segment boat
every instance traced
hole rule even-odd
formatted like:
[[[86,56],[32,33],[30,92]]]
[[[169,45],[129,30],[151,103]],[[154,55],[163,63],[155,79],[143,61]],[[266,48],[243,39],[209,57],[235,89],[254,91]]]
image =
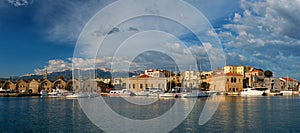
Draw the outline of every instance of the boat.
[[[123,96],[121,97],[125,96],[128,97],[126,96],[130,96],[134,94],[129,90],[127,89],[123,89],[121,90],[111,90],[109,94],[107,95],[109,96],[114,97]]]
[[[41,97],[47,97],[48,94],[46,90],[41,90],[40,93]]]
[[[183,98],[195,98],[204,97],[208,97],[209,95],[204,92],[196,90],[194,90],[192,91],[183,93],[181,96]]]
[[[64,95],[64,90],[60,89],[53,89],[52,91],[47,93],[47,97],[63,97]]]
[[[215,95],[219,95],[220,94],[216,91],[204,91],[205,94],[209,96]]]
[[[151,92],[147,91],[142,91],[134,93],[136,96],[149,96],[149,93]]]
[[[180,98],[181,97],[183,88],[179,87],[174,87],[176,88],[170,89],[170,90],[165,92],[165,93],[159,95],[159,97],[164,98]]]
[[[11,91],[10,89],[6,89],[0,88],[0,93],[7,93]]]
[[[299,91],[289,90],[284,90],[279,92],[282,93],[283,96],[290,96],[299,95]]]
[[[268,95],[266,94],[270,92],[269,91],[268,88],[244,88],[243,90],[242,88],[241,94],[240,92],[241,96],[259,96]]]
[[[67,95],[66,98],[87,98],[90,96],[86,93],[84,92],[80,92],[78,93],[74,93],[70,95]]]

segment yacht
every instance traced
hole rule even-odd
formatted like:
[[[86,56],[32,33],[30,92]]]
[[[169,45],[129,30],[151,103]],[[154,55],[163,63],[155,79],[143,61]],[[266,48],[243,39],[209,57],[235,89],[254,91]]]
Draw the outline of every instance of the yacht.
[[[193,98],[204,97],[208,97],[209,95],[201,91],[197,90],[193,90],[193,91],[183,93],[181,96],[183,98]]]
[[[131,96],[132,94],[132,92],[127,89],[123,89],[121,90],[111,90],[109,94],[107,95],[109,96],[114,97],[123,96],[121,97],[126,96]]]
[[[174,87],[176,88],[170,89],[170,90],[165,92],[165,93],[159,95],[159,97],[164,98],[180,98],[182,96],[182,92],[183,88],[179,87]]]
[[[80,92],[78,93],[74,93],[70,95],[67,95],[66,98],[86,98],[90,96],[86,93],[84,92]]]
[[[242,88],[241,95],[242,96],[262,96],[268,94],[266,93],[270,93],[269,92],[268,88],[244,88],[243,90]]]

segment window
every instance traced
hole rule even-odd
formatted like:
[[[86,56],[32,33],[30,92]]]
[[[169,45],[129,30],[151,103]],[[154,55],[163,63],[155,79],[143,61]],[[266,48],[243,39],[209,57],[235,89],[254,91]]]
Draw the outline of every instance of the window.
[[[131,84],[129,84],[129,89],[131,89]]]
[[[134,90],[135,87],[135,84],[132,85]]]
[[[143,87],[143,84],[140,84],[140,89],[144,88]]]
[[[158,84],[158,88],[160,88],[160,84]]]

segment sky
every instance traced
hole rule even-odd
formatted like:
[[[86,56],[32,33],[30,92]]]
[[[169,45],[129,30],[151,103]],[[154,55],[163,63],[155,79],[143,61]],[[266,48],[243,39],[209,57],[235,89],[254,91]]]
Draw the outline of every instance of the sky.
[[[96,67],[112,67],[116,68],[123,64],[127,64],[133,69],[140,69],[148,67],[169,66],[175,63],[186,64],[187,69],[193,67],[188,56],[194,55],[200,63],[203,70],[209,70],[212,64],[211,60],[219,61],[221,53],[216,51],[216,41],[206,42],[212,38],[218,37],[226,59],[226,65],[245,65],[272,71],[275,77],[287,76],[300,80],[300,65],[299,61],[300,57],[300,0],[294,0],[195,0],[184,0],[194,8],[180,10],[178,22],[155,16],[144,16],[128,19],[117,25],[96,25],[107,20],[114,21],[127,15],[133,10],[148,6],[146,2],[142,3],[136,0],[127,0],[119,2],[122,8],[113,8],[116,1],[107,0],[3,0],[0,3],[0,44],[1,48],[0,57],[0,77],[19,76],[26,74],[40,74],[45,69],[50,72],[66,70],[72,68],[72,62],[75,62],[86,69],[96,63]],[[148,14],[163,14],[162,10],[172,9],[175,3],[164,3],[157,1],[152,8],[142,9]],[[79,55],[74,57],[74,51],[78,50],[78,44],[85,41],[92,45],[89,49],[80,49],[88,54],[97,52],[96,61]],[[197,21],[197,17],[191,18],[188,14],[192,14],[193,9],[198,10],[210,23],[213,30],[208,29]],[[179,22],[185,22],[194,25],[193,29],[204,32],[200,41],[190,29],[184,26]],[[85,30],[93,30],[93,36],[89,33],[83,34]],[[103,44],[99,48],[99,38],[104,38]],[[102,10],[114,9],[103,15]],[[177,11],[171,11],[169,15],[176,15]],[[153,50],[161,50],[160,53],[148,51]],[[105,37],[102,33],[108,33]],[[171,62],[169,57],[173,58]]]

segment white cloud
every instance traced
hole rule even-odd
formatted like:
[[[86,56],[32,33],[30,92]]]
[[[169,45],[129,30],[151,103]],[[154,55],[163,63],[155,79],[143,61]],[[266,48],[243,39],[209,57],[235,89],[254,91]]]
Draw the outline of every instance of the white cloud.
[[[239,13],[235,13],[229,24],[224,24],[223,27],[226,31],[220,32],[219,35],[222,39],[225,45],[225,50],[229,53],[228,58],[229,64],[236,62],[246,65],[251,64],[278,71],[282,71],[284,69],[292,72],[300,69],[297,60],[300,60],[300,55],[298,51],[300,50],[300,45],[299,41],[300,37],[300,20],[299,16],[300,12],[300,0],[279,0],[253,1],[241,0],[241,7],[243,11]]]
[[[30,0],[7,0],[8,2],[9,3],[14,6],[16,7],[27,6],[33,3],[33,0],[29,1]]]

